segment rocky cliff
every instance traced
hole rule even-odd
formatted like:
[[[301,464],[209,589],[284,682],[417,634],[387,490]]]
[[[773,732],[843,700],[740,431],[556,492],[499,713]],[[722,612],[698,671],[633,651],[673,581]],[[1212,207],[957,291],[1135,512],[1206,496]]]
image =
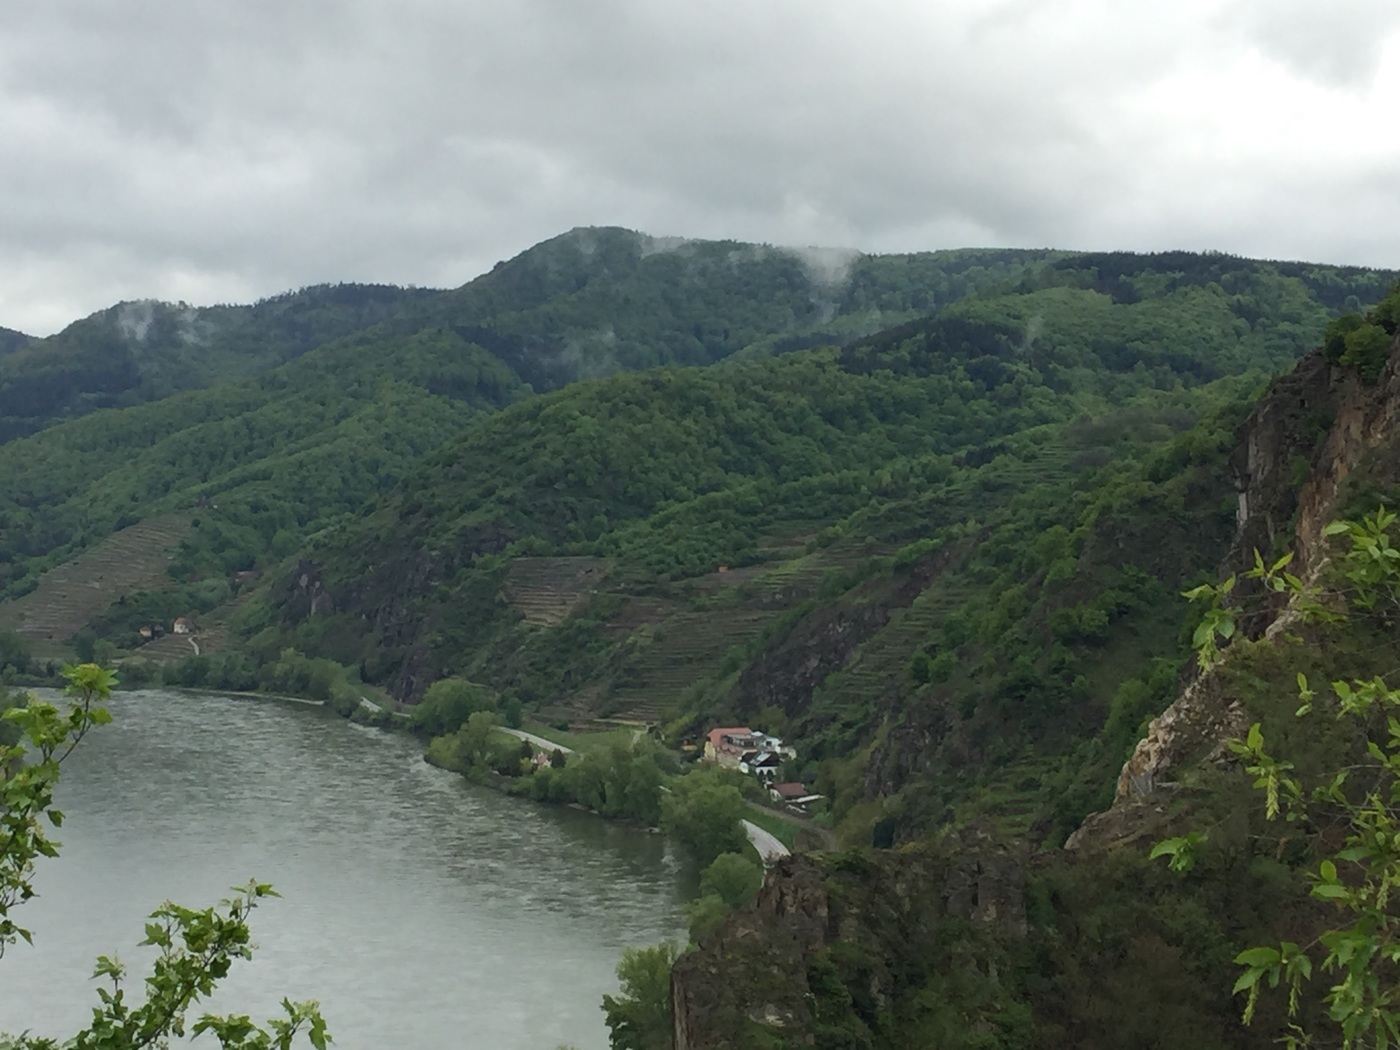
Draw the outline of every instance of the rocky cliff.
[[[866,1045],[901,1010],[903,996],[939,971],[991,967],[999,945],[1025,933],[1022,861],[984,836],[969,832],[938,845],[897,852],[883,851],[785,859],[771,872],[754,906],[738,915],[701,948],[682,957],[672,975],[676,1050],[747,1050],[754,1047],[818,1047]]]
[[[1293,372],[1274,382],[1244,424],[1231,466],[1238,498],[1237,535],[1220,575],[1240,574],[1252,566],[1255,550],[1270,559],[1292,551],[1292,570],[1306,582],[1315,581],[1328,560],[1322,530],[1341,513],[1349,494],[1363,497],[1365,489],[1390,488],[1400,481],[1400,352],[1398,339],[1386,367],[1376,382],[1367,384],[1353,369],[1328,362],[1321,351],[1311,352]],[[1221,663],[1206,673],[1189,670],[1178,698],[1152,723],[1119,774],[1113,811],[1092,816],[1066,843],[1072,849],[1106,844],[1132,830],[1122,811],[1169,790],[1183,769],[1224,757],[1226,741],[1242,737],[1252,719],[1227,682],[1231,656],[1228,648]],[[1237,592],[1244,636],[1255,639],[1280,632],[1296,620],[1287,600],[1265,592],[1257,583],[1243,580]]]

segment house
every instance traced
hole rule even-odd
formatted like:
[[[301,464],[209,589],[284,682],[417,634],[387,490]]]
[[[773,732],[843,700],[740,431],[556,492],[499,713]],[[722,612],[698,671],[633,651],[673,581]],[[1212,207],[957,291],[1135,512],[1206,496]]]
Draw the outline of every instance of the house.
[[[785,744],[780,737],[762,733],[754,733],[753,738],[753,747],[758,750],[765,750],[773,752],[782,758],[789,759],[796,759],[796,749]]]
[[[808,793],[805,785],[797,782],[786,782],[771,785],[769,789],[770,798],[776,802],[788,802],[806,796]]]
[[[177,617],[172,624],[172,630],[174,634],[185,635],[191,634],[193,630],[192,622],[187,617]]]
[[[151,625],[147,624],[138,627],[138,634],[143,641],[151,641],[154,637],[154,629]]]
[[[781,755],[772,750],[746,752],[741,761],[740,768],[742,772],[749,773],[766,783],[773,781],[780,771],[783,760]]]
[[[739,767],[745,752],[752,749],[753,731],[748,727],[721,727],[710,730],[707,736],[703,757],[707,761],[730,767]]]
[[[803,814],[811,804],[825,798],[819,794],[808,793],[804,784],[792,782],[771,785],[769,791],[771,799],[775,802],[785,804],[788,808]]]

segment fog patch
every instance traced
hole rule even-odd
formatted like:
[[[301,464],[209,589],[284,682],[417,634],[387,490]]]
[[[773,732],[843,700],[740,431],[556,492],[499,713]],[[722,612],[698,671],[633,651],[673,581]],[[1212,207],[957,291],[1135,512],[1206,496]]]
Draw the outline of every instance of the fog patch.
[[[640,250],[640,255],[643,259],[656,255],[661,255],[684,251],[695,243],[695,239],[678,236],[647,236],[642,239]]]
[[[1030,318],[1026,325],[1019,351],[1023,355],[1029,354],[1035,342],[1044,333],[1044,325],[1043,316],[1038,313]]]
[[[158,303],[153,299],[120,303],[116,309],[115,322],[118,330],[127,340],[143,344],[155,319],[155,313]]]
[[[616,355],[617,336],[614,328],[610,323],[599,328],[569,339],[558,355],[559,362],[567,367],[577,379],[603,378],[617,373],[623,369]]]
[[[783,252],[796,258],[813,284],[825,290],[839,290],[848,283],[853,266],[863,254],[856,249],[808,246],[804,248],[784,247]]]

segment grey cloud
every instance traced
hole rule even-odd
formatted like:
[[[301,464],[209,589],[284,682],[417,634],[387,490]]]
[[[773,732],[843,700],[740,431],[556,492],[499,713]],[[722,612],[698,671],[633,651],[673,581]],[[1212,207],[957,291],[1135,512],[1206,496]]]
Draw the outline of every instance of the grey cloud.
[[[1381,131],[1393,117],[1400,40],[1389,0],[1116,3],[1009,0],[973,5],[925,0],[670,4],[633,0],[525,0],[510,4],[430,0],[207,4],[167,0],[124,6],[100,0],[56,0],[11,11],[0,35],[0,324],[44,332],[120,298],[236,300],[325,279],[456,285],[536,241],[576,225],[617,223],[661,234],[898,251],[975,244],[1142,248],[1203,247],[1331,261],[1400,265],[1400,199],[1394,194],[1400,151]]]

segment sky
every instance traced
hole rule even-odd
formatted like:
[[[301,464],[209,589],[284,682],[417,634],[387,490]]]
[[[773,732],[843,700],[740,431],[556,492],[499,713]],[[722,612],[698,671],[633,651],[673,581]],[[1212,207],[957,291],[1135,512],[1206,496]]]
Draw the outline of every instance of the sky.
[[[50,0],[7,6],[0,34],[0,325],[43,335],[117,301],[146,297],[202,304],[245,301],[308,284],[349,280],[455,287],[541,240],[579,225],[622,225],[650,233],[895,252],[969,246],[1222,250],[1252,256],[1400,267],[1400,3],[1395,0],[884,0],[274,0]]]

